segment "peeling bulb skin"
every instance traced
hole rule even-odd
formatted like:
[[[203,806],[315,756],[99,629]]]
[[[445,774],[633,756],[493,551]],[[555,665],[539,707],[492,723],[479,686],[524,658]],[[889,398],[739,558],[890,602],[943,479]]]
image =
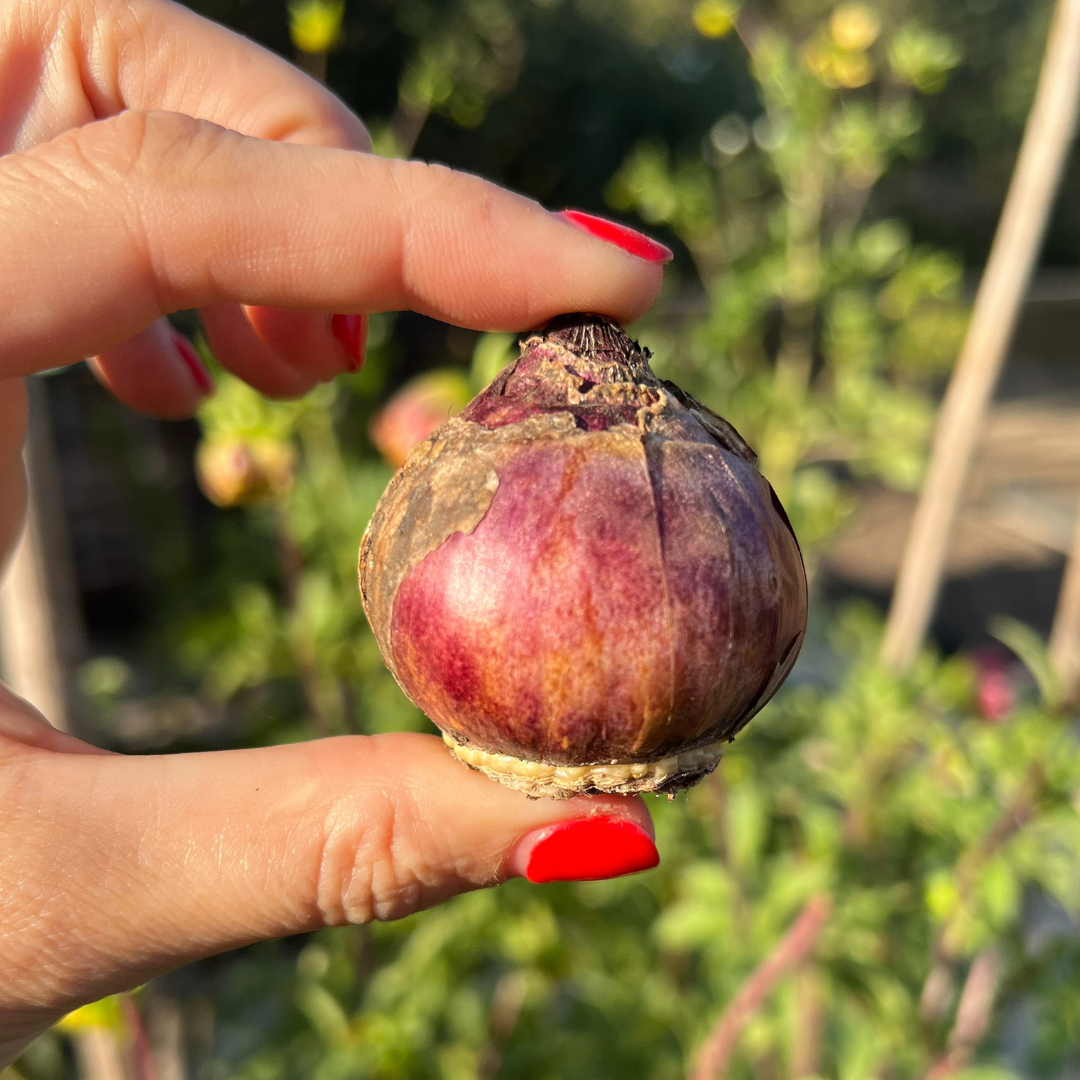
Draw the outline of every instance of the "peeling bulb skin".
[[[522,343],[522,354],[464,409],[413,451],[381,499],[361,545],[360,578],[365,609],[388,666],[410,698],[438,725],[462,762],[531,795],[561,797],[598,792],[675,791],[698,781],[716,767],[722,747],[773,695],[794,664],[805,632],[807,603],[803,562],[788,520],[746,443],[726,421],[651,371],[646,355],[615,324],[597,315],[562,316]]]

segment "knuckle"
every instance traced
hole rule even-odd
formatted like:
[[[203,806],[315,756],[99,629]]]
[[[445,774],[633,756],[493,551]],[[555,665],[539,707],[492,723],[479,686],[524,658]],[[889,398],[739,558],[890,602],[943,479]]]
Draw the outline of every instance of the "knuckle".
[[[316,886],[320,916],[329,925],[399,919],[426,906],[437,893],[441,871],[408,793],[399,791],[363,797],[362,807],[334,808],[324,823]]]
[[[433,283],[442,280],[431,273],[433,264],[437,266],[445,254],[445,245],[462,237],[476,237],[490,234],[492,218],[497,215],[495,187],[486,181],[440,164],[415,161],[395,161],[391,167],[391,177],[399,198],[399,234],[397,259],[402,289],[407,298],[423,307],[437,307],[440,298],[432,293]],[[440,220],[431,220],[434,213]]]
[[[103,188],[114,194],[128,190],[133,197],[139,188],[165,181],[175,185],[185,164],[189,169],[215,150],[231,133],[207,122],[176,114],[126,110],[116,116],[65,132],[30,151],[5,158],[6,179],[17,182],[21,178],[33,184],[40,198],[43,190],[83,200],[89,196],[98,199]]]
[[[361,923],[392,916],[388,912],[397,910],[403,901],[407,906],[409,890],[408,874],[398,865],[396,833],[397,827],[395,808],[384,798],[377,807],[366,806],[362,820],[355,819],[349,812],[336,811],[326,823],[318,875],[318,903],[321,915],[328,924]]]
[[[132,109],[105,120],[66,132],[53,140],[44,154],[58,171],[82,189],[95,188],[102,184],[112,186],[133,176],[144,159],[148,134],[148,114]]]
[[[130,109],[109,118],[66,133],[50,143],[53,160],[67,167],[73,177],[107,182],[113,185],[124,185],[137,181],[143,184],[158,185],[164,182],[175,185],[183,182],[184,177],[225,144],[241,136],[207,121],[176,113]]]
[[[162,243],[159,224],[169,221],[174,207],[198,187],[198,174],[217,157],[227,154],[244,137],[210,122],[171,112],[128,110],[108,119],[70,132],[51,143],[44,167],[53,177],[55,186],[80,207],[110,218],[114,240],[122,237],[126,247],[126,264],[138,268],[155,311],[173,310],[179,303],[179,296]]]
[[[152,111],[129,110],[84,130],[94,140],[92,159],[101,163],[119,180],[138,180],[154,184],[183,182],[184,178],[225,143],[239,136],[212,123],[176,113]]]

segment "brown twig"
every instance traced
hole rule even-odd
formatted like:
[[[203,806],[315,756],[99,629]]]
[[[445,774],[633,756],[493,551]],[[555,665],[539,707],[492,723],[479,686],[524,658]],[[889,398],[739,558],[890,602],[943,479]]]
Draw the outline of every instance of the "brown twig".
[[[829,895],[819,895],[808,901],[791,927],[773,950],[744,983],[722,1014],[703,1045],[690,1080],[714,1080],[722,1074],[732,1055],[745,1025],[783,978],[809,954],[833,907]]]
[[[922,986],[919,1001],[918,1012],[921,1019],[926,1022],[936,1022],[944,1017],[952,1001],[955,988],[951,958],[944,953],[939,935],[932,950],[934,958],[931,968]]]
[[[960,859],[957,874],[957,889],[961,900],[967,899],[974,887],[976,873],[1005,843],[1029,821],[1036,811],[1038,798],[1044,784],[1044,773],[1040,762],[1033,762],[1029,767],[1017,791],[978,845]]]
[[[795,1028],[792,1048],[791,1073],[793,1080],[804,1080],[818,1075],[822,1035],[825,1013],[821,981],[817,968],[812,962],[805,962],[798,966],[795,976]]]
[[[527,987],[524,975],[518,971],[511,971],[503,975],[496,985],[488,1017],[488,1040],[478,1056],[477,1074],[478,1080],[495,1080],[502,1063],[503,1051],[517,1025],[525,999]]]
[[[964,905],[974,890],[978,871],[1000,848],[1034,816],[1044,780],[1042,765],[1036,762],[1030,765],[1019,789],[979,843],[961,858],[957,870],[957,895],[959,908]],[[939,1019],[947,1008],[953,991],[952,965],[956,959],[956,954],[949,944],[946,925],[937,935],[933,948],[933,962],[921,992],[919,1010],[925,1020]]]
[[[925,1080],[943,1080],[961,1070],[969,1063],[978,1044],[984,1036],[989,1025],[1000,980],[1000,959],[994,950],[988,949],[978,954],[973,961],[964,985],[946,1052],[934,1062],[925,1075]]]
[[[328,54],[326,50],[321,50],[313,53],[298,49],[296,53],[296,63],[298,67],[318,82],[325,85],[327,80],[327,66]]]
[[[282,597],[290,626],[288,635],[290,651],[297,670],[307,714],[317,735],[323,738],[332,733],[332,723],[324,702],[322,678],[319,671],[314,648],[299,640],[295,631],[304,567],[303,553],[292,532],[285,505],[280,502],[273,506],[273,523],[282,588]]]
[[[979,287],[969,328],[938,417],[931,459],[905,549],[882,644],[881,660],[895,671],[909,668],[928,627],[941,581],[947,547],[961,492],[985,412],[998,378],[1037,256],[1076,124],[1080,82],[1080,0],[1057,0],[1036,93],[985,272]]]
[[[126,1024],[131,1034],[129,1056],[134,1080],[159,1080],[158,1073],[140,1008],[132,996],[126,993],[119,996],[119,1000]]]
[[[430,109],[424,106],[407,105],[400,99],[389,125],[397,150],[402,158],[409,158],[412,154],[430,114]]]

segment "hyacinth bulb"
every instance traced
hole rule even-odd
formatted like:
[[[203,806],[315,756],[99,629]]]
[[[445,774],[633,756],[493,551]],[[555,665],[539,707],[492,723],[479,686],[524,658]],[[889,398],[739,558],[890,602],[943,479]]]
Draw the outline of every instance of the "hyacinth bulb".
[[[522,342],[521,355],[466,407],[413,450],[384,493],[361,544],[360,574],[363,603],[387,664],[408,696],[439,726],[449,747],[464,763],[530,795],[562,797],[600,792],[675,791],[699,781],[716,767],[723,746],[769,700],[794,665],[806,628],[807,598],[803,562],[788,519],[745,442],[731,425],[672,384],[655,377],[642,350],[616,324],[596,315],[562,316]]]

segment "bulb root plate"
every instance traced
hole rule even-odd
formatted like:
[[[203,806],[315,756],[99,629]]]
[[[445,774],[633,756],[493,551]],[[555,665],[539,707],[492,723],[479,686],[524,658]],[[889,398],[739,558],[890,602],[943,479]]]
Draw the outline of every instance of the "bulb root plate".
[[[693,785],[715,770],[720,760],[726,739],[680,752],[656,761],[569,766],[524,760],[510,755],[490,752],[468,743],[461,743],[445,732],[442,738],[456,758],[468,766],[505,785],[521,791],[531,798],[545,797],[563,799],[581,795],[653,792],[670,794]]]

